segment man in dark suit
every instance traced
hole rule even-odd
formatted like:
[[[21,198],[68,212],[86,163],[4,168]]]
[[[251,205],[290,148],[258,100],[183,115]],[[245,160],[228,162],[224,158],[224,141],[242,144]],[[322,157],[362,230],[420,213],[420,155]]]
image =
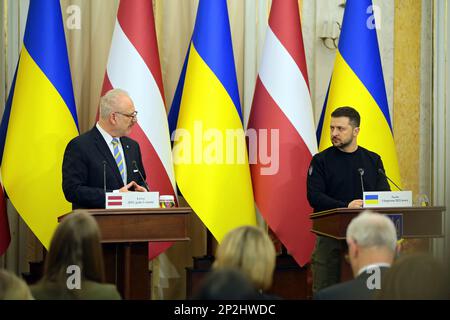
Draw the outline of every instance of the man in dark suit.
[[[396,230],[392,221],[386,216],[368,211],[365,211],[352,220],[347,229],[346,239],[348,246],[348,255],[355,279],[334,285],[319,291],[314,295],[314,299],[321,300],[371,300],[376,292],[381,289],[381,280],[384,274],[392,264],[398,250]]]
[[[105,192],[121,192],[136,191],[143,192],[148,191],[142,185],[146,185],[145,180],[146,175],[143,167],[140,148],[137,142],[127,137],[137,120],[137,114],[133,102],[126,91],[119,89],[113,89],[106,93],[100,100],[100,117],[95,126],[89,131],[71,140],[65,150],[62,169],[63,181],[62,186],[66,199],[72,203],[73,209],[82,208],[105,208]]]

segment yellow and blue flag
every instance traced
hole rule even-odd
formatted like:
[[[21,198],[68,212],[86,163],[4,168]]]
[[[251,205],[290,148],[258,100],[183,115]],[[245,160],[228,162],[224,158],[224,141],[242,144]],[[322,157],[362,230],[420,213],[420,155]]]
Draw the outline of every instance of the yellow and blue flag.
[[[61,10],[59,0],[31,0],[29,8],[23,44],[15,76],[2,120],[0,132],[0,148],[1,170],[5,190],[13,205],[24,220],[43,245],[48,248],[52,236],[57,224],[57,217],[71,210],[71,205],[65,199],[62,189],[62,164],[64,151],[68,142],[78,134],[78,124]]]
[[[179,84],[180,104],[179,109],[172,104],[172,124],[175,118],[177,124],[174,139],[173,151],[176,181],[181,192],[194,211],[219,242],[228,231],[242,225],[256,225],[254,202],[248,160],[233,53],[231,35],[226,0],[200,0],[193,35],[184,69]]]
[[[330,123],[331,113],[337,108],[343,106],[352,106],[361,114],[361,130],[358,136],[358,144],[372,151],[377,153],[381,156],[386,173],[393,181],[400,182],[400,176],[398,163],[387,99],[377,36],[372,0],[347,0],[335,64],[318,128],[319,152],[331,146],[330,135]]]
[[[365,195],[364,200],[365,204],[377,205],[379,202],[379,196],[375,194],[367,194],[369,195]]]

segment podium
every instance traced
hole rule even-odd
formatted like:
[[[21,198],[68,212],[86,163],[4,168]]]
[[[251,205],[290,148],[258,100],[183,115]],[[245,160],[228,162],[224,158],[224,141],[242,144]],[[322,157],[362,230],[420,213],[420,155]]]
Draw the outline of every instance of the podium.
[[[124,299],[150,299],[150,274],[148,266],[148,241],[188,241],[189,216],[192,211],[190,207],[179,207],[177,208],[133,209],[88,209],[74,210],[73,212],[85,211],[91,214],[97,221],[101,234],[101,241],[103,248],[106,281],[115,284]],[[62,215],[58,220],[64,219]]]
[[[432,207],[410,207],[388,208],[371,208],[368,210],[397,218],[394,223],[401,238],[439,238],[444,236],[443,225],[443,213],[446,207],[440,206]],[[348,208],[338,208],[310,214],[310,218],[313,221],[312,232],[320,236],[328,237],[343,241],[346,248],[346,230],[348,225],[353,218],[363,211],[369,209],[363,208],[352,209]],[[352,278],[350,267],[345,261],[345,259],[341,259],[341,281],[345,281]],[[346,252],[340,252],[343,258]]]

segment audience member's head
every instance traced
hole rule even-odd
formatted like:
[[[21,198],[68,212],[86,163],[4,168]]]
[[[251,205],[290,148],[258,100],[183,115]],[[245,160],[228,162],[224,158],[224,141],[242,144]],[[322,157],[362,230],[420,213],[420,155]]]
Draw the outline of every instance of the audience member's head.
[[[201,284],[193,299],[200,300],[250,300],[258,298],[259,296],[253,285],[246,276],[236,269],[223,268],[221,269],[214,270],[208,274],[208,275]]]
[[[253,284],[256,289],[261,290],[266,290],[270,288],[272,281],[275,264],[276,252],[273,244],[266,232],[259,228],[252,226],[242,226],[231,231],[225,236],[217,250],[216,257],[214,264],[214,269],[227,268],[235,268],[241,271]]]
[[[100,282],[104,282],[104,269],[102,251],[100,241],[100,233],[96,221],[92,216],[85,212],[73,213],[65,217],[58,226],[52,238],[48,254],[47,255],[43,280],[57,282],[66,281],[68,275],[67,271],[69,266],[75,266],[80,268],[82,279]]]
[[[354,276],[356,276],[360,270],[368,265],[376,263],[383,263],[392,264],[397,251],[397,238],[395,226],[389,218],[380,214],[368,211],[364,211],[351,221],[347,228],[346,239],[348,246],[349,257]]]
[[[438,261],[428,254],[424,253],[416,253],[403,256],[395,262],[386,274],[382,281],[381,289],[375,298],[385,300],[397,300],[434,299],[449,299],[449,289],[448,276],[443,267]]]
[[[25,282],[21,279],[12,273],[5,270],[0,270],[0,300],[32,300],[33,298],[29,288]]]

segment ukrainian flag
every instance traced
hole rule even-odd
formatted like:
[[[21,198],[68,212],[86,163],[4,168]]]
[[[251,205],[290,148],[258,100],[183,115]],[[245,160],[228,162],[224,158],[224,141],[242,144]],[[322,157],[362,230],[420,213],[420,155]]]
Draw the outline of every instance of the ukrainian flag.
[[[358,137],[358,144],[380,155],[387,175],[395,181],[400,183],[400,175],[386,93],[377,37],[371,0],[347,0],[340,38],[333,73],[318,128],[319,146],[319,152],[331,146],[330,135],[330,116],[335,109],[342,106],[352,106],[361,114],[361,130]]]
[[[78,134],[78,125],[65,37],[60,2],[56,0],[30,0],[28,16],[23,44],[15,77],[10,93],[11,103],[7,103],[1,125],[0,150],[2,154],[1,172],[5,189],[12,203],[21,216],[44,246],[48,248],[53,233],[57,225],[57,217],[71,210],[71,205],[65,199],[62,189],[62,163],[64,150],[68,142]]]
[[[194,211],[219,242],[229,230],[242,225],[256,225],[254,202],[242,118],[233,53],[231,35],[226,0],[200,0],[195,25],[184,76],[180,81],[183,85],[173,149],[176,181],[181,192]]]
[[[366,195],[364,200],[366,204],[376,205],[379,202],[378,195]]]

